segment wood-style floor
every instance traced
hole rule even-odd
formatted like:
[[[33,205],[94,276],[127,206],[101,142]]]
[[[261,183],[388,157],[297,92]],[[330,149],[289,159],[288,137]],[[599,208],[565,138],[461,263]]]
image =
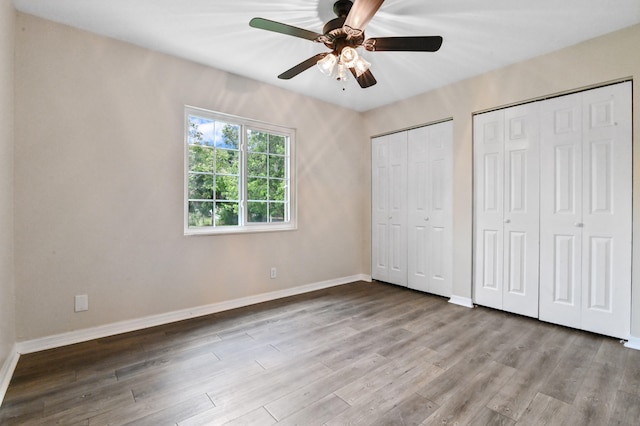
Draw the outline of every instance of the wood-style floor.
[[[1,425],[176,425],[421,425],[445,424],[500,425],[640,425],[640,352],[625,348],[618,340],[479,307],[472,310],[447,303],[445,299],[381,283],[355,283],[173,324],[22,356],[0,411]]]

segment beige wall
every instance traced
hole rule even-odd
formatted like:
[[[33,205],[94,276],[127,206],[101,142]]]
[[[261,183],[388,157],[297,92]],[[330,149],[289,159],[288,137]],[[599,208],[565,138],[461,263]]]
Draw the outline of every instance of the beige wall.
[[[364,114],[365,134],[373,135],[453,117],[454,127],[454,255],[455,263],[453,289],[454,295],[472,298],[472,113],[602,84],[616,80],[629,78],[640,79],[640,56],[637,49],[640,44],[640,24],[636,26],[559,51],[448,86],[393,105],[377,109]],[[635,250],[633,265],[632,335],[640,338],[640,250]],[[634,149],[634,242],[640,245],[640,149]],[[634,108],[634,148],[640,139],[640,91],[635,89],[633,98]]]
[[[8,358],[15,343],[14,277],[13,256],[13,197],[14,107],[14,33],[16,17],[16,13],[11,0],[0,0],[0,7],[0,371]]]
[[[15,231],[17,336],[19,341],[225,301],[365,273],[368,231],[363,222],[366,215],[367,141],[359,114],[267,85],[19,13],[18,18],[16,70]],[[183,236],[183,108],[185,104],[296,128],[298,188],[298,231],[218,236]],[[74,294],[89,294],[89,312],[73,313]],[[278,279],[269,279],[270,266],[278,267]]]

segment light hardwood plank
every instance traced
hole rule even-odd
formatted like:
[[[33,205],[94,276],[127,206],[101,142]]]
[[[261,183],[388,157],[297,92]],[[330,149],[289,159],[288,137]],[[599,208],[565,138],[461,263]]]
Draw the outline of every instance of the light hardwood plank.
[[[190,398],[182,399],[181,395],[173,400],[169,406],[166,401],[149,401],[121,407],[117,410],[114,410],[99,414],[88,419],[90,425],[107,425],[111,426],[136,425],[147,425],[174,424],[197,413],[204,411],[215,406],[206,394],[202,393]]]
[[[224,426],[249,426],[253,425],[268,426],[275,424],[276,420],[262,407],[260,407],[231,421],[224,423]]]
[[[319,426],[323,425],[346,410],[350,407],[345,401],[333,394],[329,394],[310,405],[279,421],[278,426]]]
[[[420,425],[426,419],[431,416],[438,407],[438,405],[415,393],[410,395],[380,417],[371,422],[369,426],[401,425],[404,426]]]
[[[521,358],[518,363],[520,366],[516,371],[511,380],[503,386],[487,405],[491,409],[501,414],[514,420],[518,420],[525,411],[542,386],[545,381],[547,381],[560,361],[562,352],[565,348],[555,346],[551,346],[542,350],[527,351],[527,358]]]
[[[577,424],[572,422],[573,411],[571,405],[547,395],[537,393],[529,406],[525,411],[517,423],[518,426],[564,425],[568,425]]]
[[[285,418],[325,397],[340,388],[350,383],[367,374],[378,367],[387,363],[387,359],[375,353],[360,358],[354,359],[354,362],[314,382],[302,386],[276,400],[265,405],[265,407],[273,417],[279,420]]]
[[[486,407],[480,409],[478,414],[471,420],[470,425],[480,425],[503,426],[513,426],[517,423],[512,419]]]
[[[616,392],[614,404],[612,408],[612,413],[609,422],[610,425],[615,425],[636,426],[640,417],[640,395],[630,394],[620,390]]]
[[[327,426],[358,425],[370,425],[407,400],[419,389],[439,375],[443,371],[436,367],[432,365],[423,367],[407,368],[393,379],[389,380],[376,390],[371,389],[361,393],[356,399],[352,398],[351,407],[341,413],[326,423]]]
[[[424,425],[459,424],[469,424],[485,406],[490,399],[510,380],[515,371],[512,367],[505,366],[492,361],[485,368],[475,375],[472,381],[465,386],[460,386],[455,393],[448,398],[428,419],[423,422]]]
[[[602,343],[602,338],[586,333],[581,333],[576,335],[572,343],[563,353],[561,359],[540,389],[541,392],[556,399],[563,401],[569,404],[573,403],[582,383],[586,377],[592,361],[599,348]]]

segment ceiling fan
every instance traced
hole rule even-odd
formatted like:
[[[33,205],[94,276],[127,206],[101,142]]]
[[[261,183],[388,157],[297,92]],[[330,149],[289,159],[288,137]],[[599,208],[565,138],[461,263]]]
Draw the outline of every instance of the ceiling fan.
[[[332,76],[338,80],[346,80],[349,70],[363,89],[372,86],[377,82],[370,70],[370,63],[357,53],[356,48],[361,47],[370,52],[384,51],[434,52],[440,49],[443,39],[439,36],[418,36],[373,38],[365,39],[364,30],[367,25],[381,6],[384,0],[355,0],[355,3],[349,0],[339,0],[334,3],[333,10],[338,17],[326,23],[321,34],[286,24],[262,18],[253,18],[250,22],[251,27],[275,32],[322,43],[331,50],[313,56],[279,75],[279,79],[290,79],[315,65],[324,73]]]

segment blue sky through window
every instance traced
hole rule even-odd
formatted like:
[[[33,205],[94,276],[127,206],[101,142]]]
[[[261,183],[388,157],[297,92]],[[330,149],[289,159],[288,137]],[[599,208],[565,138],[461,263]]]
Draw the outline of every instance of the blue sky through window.
[[[240,129],[240,125],[235,125],[197,116],[189,115],[189,122],[197,126],[198,131],[202,133],[202,145],[213,146],[220,148],[237,149],[237,145],[226,142],[223,134],[223,130],[225,126],[231,126],[236,128],[237,130],[236,134],[239,134]],[[190,131],[188,144],[194,144],[195,141]]]

